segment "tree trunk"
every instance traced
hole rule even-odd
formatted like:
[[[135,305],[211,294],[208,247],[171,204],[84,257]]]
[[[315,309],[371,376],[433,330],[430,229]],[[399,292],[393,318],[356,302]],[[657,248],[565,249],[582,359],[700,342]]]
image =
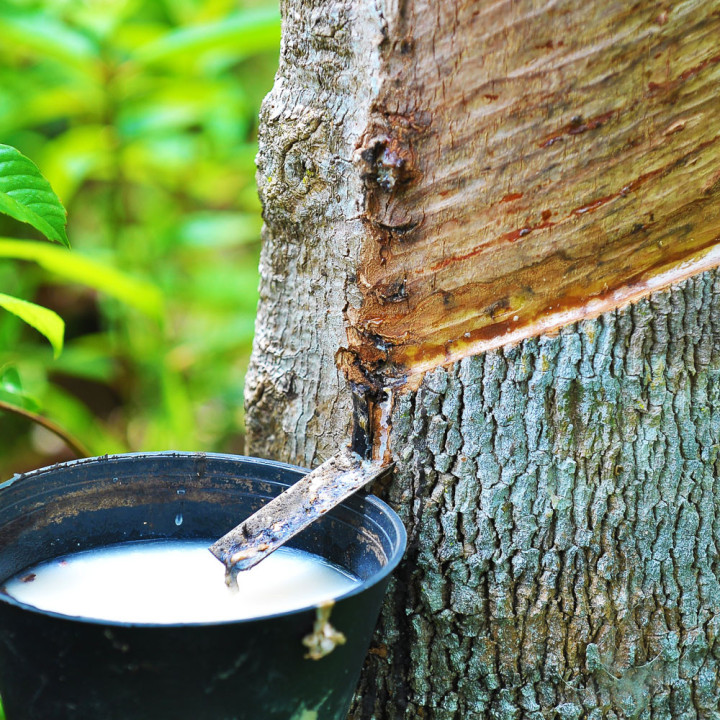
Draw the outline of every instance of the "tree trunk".
[[[279,76],[263,107],[258,177],[266,223],[257,335],[246,392],[250,453],[313,466],[345,444],[397,462],[393,480],[377,490],[401,513],[411,537],[407,558],[394,581],[352,714],[354,720],[517,718],[720,718],[720,563],[714,538],[720,527],[720,313],[720,116],[717,93],[720,64],[720,2],[695,0],[674,6],[643,0],[631,8],[619,0],[469,2],[465,0],[286,0]]]

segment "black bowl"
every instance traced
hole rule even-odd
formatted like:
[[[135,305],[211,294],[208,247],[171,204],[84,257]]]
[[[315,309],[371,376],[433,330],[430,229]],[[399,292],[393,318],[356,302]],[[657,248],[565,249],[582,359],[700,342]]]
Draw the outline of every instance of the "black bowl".
[[[405,549],[406,535],[398,516],[376,497],[356,495],[296,536],[288,545],[317,554],[357,575],[363,583],[336,600],[329,622],[348,639],[321,660],[308,659],[301,640],[312,631],[317,608],[308,607],[266,617],[230,622],[162,625],[100,621],[42,611],[0,594],[0,691],[8,720],[339,720],[346,716],[390,575]],[[0,582],[38,563],[61,555],[120,542],[157,538],[218,538],[308,472],[289,465],[247,457],[197,453],[160,453],[110,456],[70,462],[18,476],[0,486]]]

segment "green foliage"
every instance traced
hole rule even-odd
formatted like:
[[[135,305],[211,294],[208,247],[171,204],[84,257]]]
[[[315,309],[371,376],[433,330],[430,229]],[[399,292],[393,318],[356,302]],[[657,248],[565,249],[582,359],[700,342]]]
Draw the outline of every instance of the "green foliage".
[[[10,258],[33,261],[46,269],[67,280],[74,281],[96,289],[110,296],[118,299],[154,318],[160,320],[163,316],[163,300],[158,288],[147,281],[135,279],[107,264],[39,242],[23,241],[0,238],[0,258]]]
[[[219,21],[176,30],[145,46],[137,54],[135,59],[144,64],[160,63],[171,64],[189,61],[200,65],[206,58],[214,56],[223,51],[230,51],[236,60],[264,50],[275,50],[280,42],[280,16],[277,7],[270,8],[258,8],[236,13]]]
[[[25,410],[36,412],[40,409],[38,401],[25,393],[22,383],[17,367],[9,366],[4,368],[0,369],[0,400]]]
[[[0,307],[12,313],[44,335],[51,343],[56,357],[60,354],[63,345],[64,329],[64,322],[55,312],[34,303],[22,300],[18,298],[0,293]]]
[[[92,68],[99,71],[97,60],[98,46],[85,35],[72,29],[46,12],[39,6],[36,11],[22,12],[24,3],[8,3],[0,12],[0,32],[6,44],[26,49],[57,61],[63,65],[85,72]]]
[[[49,239],[69,245],[65,232],[66,212],[60,201],[35,164],[12,147],[0,144],[0,213],[32,226]],[[50,341],[56,358],[62,350],[64,336],[64,322],[56,312],[30,302],[0,292],[0,306],[34,328]]]
[[[48,239],[59,242],[69,248],[69,244],[65,231],[67,219],[65,209],[47,181],[33,162],[10,146],[0,144],[0,212],[34,227]]]
[[[65,233],[66,213],[59,199],[34,163],[10,146],[0,145],[0,213],[30,225],[51,239],[70,247]],[[40,265],[50,268],[60,275],[76,280],[109,293],[158,317],[161,315],[161,298],[152,286],[132,279],[104,264],[77,256],[69,257],[64,250],[41,243],[8,239],[0,242],[0,256],[36,261]],[[61,427],[27,408],[26,397],[22,392],[17,369],[8,365],[0,375],[1,388],[0,410],[13,413],[45,427],[81,455],[88,455],[87,449]],[[34,328],[48,339],[53,348],[55,360],[61,354],[64,341],[65,324],[61,317],[50,309],[0,292],[0,306]]]
[[[254,180],[256,118],[260,101],[270,87],[277,60],[280,26],[276,3],[253,2],[239,8],[235,0],[5,0],[0,9],[0,142],[17,147],[36,161],[68,209],[73,251],[37,241],[33,227],[0,219],[0,291],[50,307],[66,320],[65,350],[57,359],[10,314],[0,313],[0,369],[21,367],[22,393],[99,454],[124,450],[189,449],[237,451],[242,449],[242,382],[251,344],[256,303],[260,218]],[[0,417],[0,476],[64,457],[52,440],[17,421]]]

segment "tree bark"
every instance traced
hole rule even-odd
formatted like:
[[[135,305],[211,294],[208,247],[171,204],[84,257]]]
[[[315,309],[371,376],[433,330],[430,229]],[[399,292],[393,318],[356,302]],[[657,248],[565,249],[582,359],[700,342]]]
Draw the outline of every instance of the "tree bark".
[[[426,374],[419,389],[396,398],[392,415],[392,449],[399,471],[385,495],[403,516],[411,540],[405,563],[396,576],[352,718],[433,718],[437,720],[485,718],[608,718],[717,719],[720,706],[720,571],[717,536],[720,522],[720,273],[711,271],[625,308],[564,329],[556,336],[538,338],[476,356]]]
[[[364,181],[352,168],[354,147],[367,126],[372,89],[368,80],[375,71],[376,45],[382,30],[382,17],[367,3],[317,1],[304,3],[283,2],[283,34],[280,64],[273,89],[263,103],[257,180],[264,209],[265,229],[260,271],[262,277],[253,356],[246,381],[247,431],[251,450],[259,455],[289,459],[311,466],[335,454],[339,438],[349,434],[353,403],[347,380],[334,361],[337,350],[346,343],[344,311],[362,303],[355,275],[365,231],[358,212]]]
[[[348,442],[397,462],[393,481],[376,489],[403,515],[411,540],[405,563],[395,578],[352,714],[354,720],[521,718],[719,718],[720,571],[714,538],[720,528],[720,377],[720,220],[719,3],[694,1],[672,6],[657,2],[501,0],[484,4],[460,0],[284,0],[281,60],[275,86],[263,105],[258,180],[266,221],[256,339],[246,390],[249,452],[313,467]]]

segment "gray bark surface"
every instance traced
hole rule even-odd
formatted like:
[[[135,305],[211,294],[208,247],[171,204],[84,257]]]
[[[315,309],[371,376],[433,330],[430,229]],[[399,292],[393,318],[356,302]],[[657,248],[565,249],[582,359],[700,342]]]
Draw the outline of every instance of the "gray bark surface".
[[[357,720],[430,717],[436,720],[579,718],[714,719],[720,718],[720,566],[719,562],[720,498],[718,451],[720,444],[720,273],[712,270],[631,306],[564,329],[558,336],[529,339],[515,347],[492,351],[428,373],[418,390],[395,398],[391,444],[398,471],[385,496],[402,513],[411,543],[405,562],[395,579],[352,717]]]
[[[256,455],[280,458],[305,465],[316,465],[339,450],[338,441],[349,436],[353,400],[344,375],[336,368],[335,354],[346,343],[344,314],[349,306],[360,304],[356,271],[364,230],[359,216],[363,182],[359,174],[350,171],[358,138],[366,128],[371,86],[367,82],[381,29],[381,16],[375,12],[362,16],[365,3],[339,2],[330,4],[319,0],[301,4],[283,2],[283,36],[279,68],[273,89],[262,105],[257,179],[264,210],[265,225],[260,270],[260,299],[252,359],[246,382],[247,428],[249,446]]]

